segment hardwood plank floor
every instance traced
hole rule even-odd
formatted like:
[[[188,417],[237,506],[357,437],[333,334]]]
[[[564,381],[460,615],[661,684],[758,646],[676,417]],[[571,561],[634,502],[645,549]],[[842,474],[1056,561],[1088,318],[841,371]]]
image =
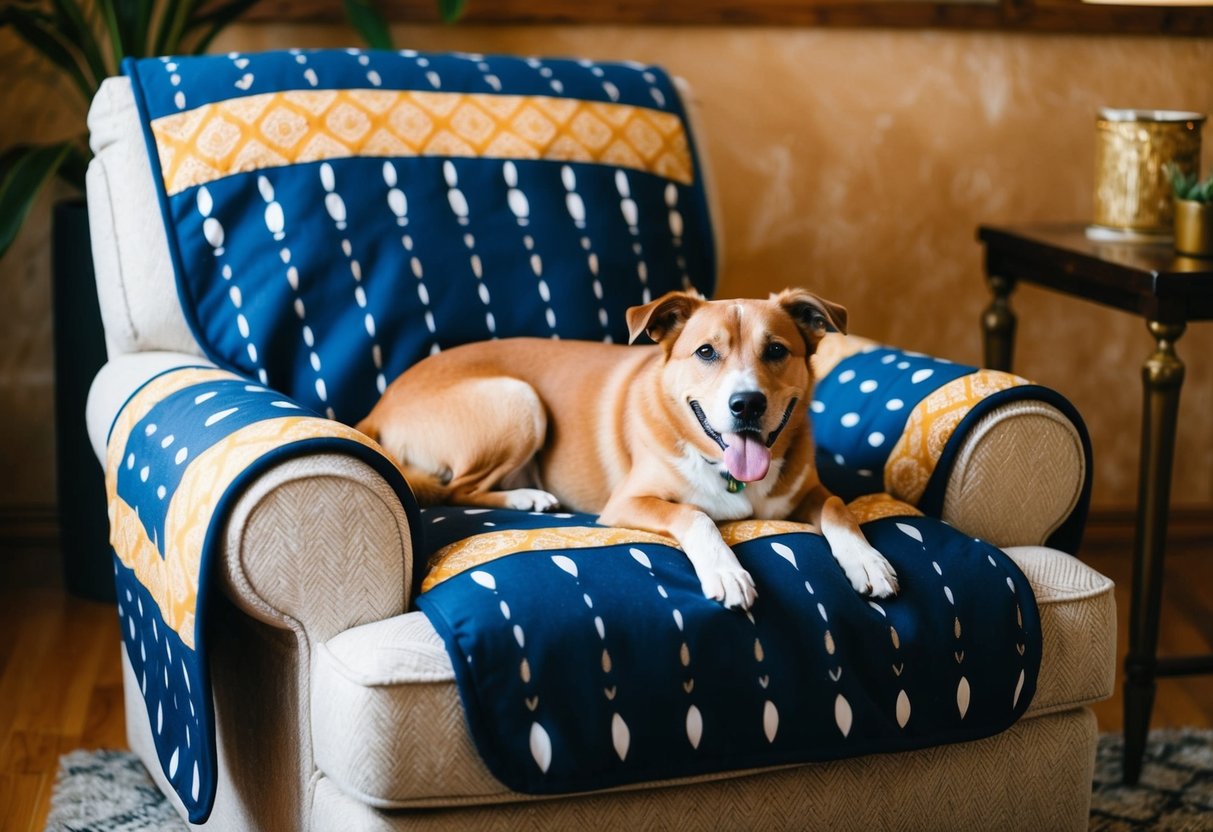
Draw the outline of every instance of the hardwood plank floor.
[[[43,832],[59,755],[77,748],[124,748],[126,744],[115,607],[70,597],[62,590],[57,552],[28,548],[0,551],[0,829],[4,832]],[[1168,552],[1160,642],[1160,654],[1213,653],[1213,541],[1176,541]],[[1151,727],[1213,727],[1213,676],[1160,680]],[[1082,559],[1117,582],[1118,649],[1122,660],[1127,642],[1128,588],[1131,571],[1129,542],[1104,539],[1092,543],[1083,550]],[[1116,731],[1122,728],[1120,681],[1113,698],[1094,707],[1102,731]]]

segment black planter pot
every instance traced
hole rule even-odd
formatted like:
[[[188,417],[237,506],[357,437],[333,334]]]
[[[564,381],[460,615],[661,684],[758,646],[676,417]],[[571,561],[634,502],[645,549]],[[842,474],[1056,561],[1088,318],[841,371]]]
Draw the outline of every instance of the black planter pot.
[[[59,202],[54,206],[52,232],[52,299],[54,348],[57,497],[65,585],[72,594],[89,599],[113,602],[115,595],[112,560],[108,540],[108,524],[103,470],[92,450],[86,430],[85,407],[90,384],[107,359],[92,258],[86,202],[81,198]]]

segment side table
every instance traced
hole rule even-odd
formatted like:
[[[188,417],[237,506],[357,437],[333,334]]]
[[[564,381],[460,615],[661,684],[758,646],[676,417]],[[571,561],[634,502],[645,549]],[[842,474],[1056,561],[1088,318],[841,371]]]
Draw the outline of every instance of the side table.
[[[1143,317],[1156,346],[1142,367],[1144,401],[1128,651],[1125,662],[1123,780],[1132,785],[1139,779],[1157,677],[1213,673],[1213,654],[1187,657],[1156,657],[1171,479],[1180,392],[1185,368],[1174,347],[1190,321],[1213,320],[1213,261],[1177,256],[1170,245],[1089,240],[1081,223],[979,227],[978,238],[986,246],[985,273],[994,298],[982,316],[985,362],[991,369],[1011,370],[1016,319],[1009,300],[1018,281],[1027,282]]]

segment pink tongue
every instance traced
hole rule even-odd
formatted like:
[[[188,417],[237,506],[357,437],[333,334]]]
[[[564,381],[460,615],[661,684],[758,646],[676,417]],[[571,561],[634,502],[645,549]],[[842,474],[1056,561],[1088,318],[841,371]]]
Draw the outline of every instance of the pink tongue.
[[[750,433],[739,434],[727,433],[723,437],[727,445],[724,460],[727,470],[734,479],[740,482],[751,482],[763,479],[767,473],[770,462],[770,452],[757,435]]]

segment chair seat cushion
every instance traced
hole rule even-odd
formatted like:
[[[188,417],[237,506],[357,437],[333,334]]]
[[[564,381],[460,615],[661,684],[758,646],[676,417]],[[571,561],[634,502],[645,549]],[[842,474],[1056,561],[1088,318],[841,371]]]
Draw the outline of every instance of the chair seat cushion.
[[[431,806],[530,799],[509,789],[489,772],[471,740],[461,705],[453,668],[441,638],[425,616],[416,612],[350,630],[318,647],[312,710],[315,755],[319,768],[346,792],[377,807]],[[1111,582],[1066,554],[1046,548],[1029,547],[1007,551],[1036,591],[1043,645],[1037,691],[1024,717],[1070,708],[1106,697],[1111,692],[1114,643],[1114,607]],[[631,787],[651,787],[699,777],[636,784]]]

